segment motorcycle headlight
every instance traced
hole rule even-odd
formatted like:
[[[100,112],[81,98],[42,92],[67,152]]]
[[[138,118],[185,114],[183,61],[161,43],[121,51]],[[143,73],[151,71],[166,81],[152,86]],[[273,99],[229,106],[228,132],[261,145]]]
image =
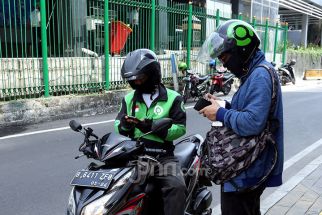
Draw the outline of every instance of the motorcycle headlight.
[[[104,206],[107,201],[113,196],[115,192],[112,192],[96,200],[84,207],[84,209],[82,211],[81,215],[102,215],[106,213],[107,212]]]
[[[74,198],[73,194],[74,192],[74,188],[73,188],[70,194],[68,204],[67,211],[67,215],[75,215],[75,213],[76,207]]]
[[[111,192],[108,194],[94,201],[86,206],[82,211],[81,215],[102,215],[106,213],[107,212],[104,206],[117,191],[118,189],[122,187],[129,181],[131,176],[134,171],[134,169],[125,174],[114,184],[110,190]]]

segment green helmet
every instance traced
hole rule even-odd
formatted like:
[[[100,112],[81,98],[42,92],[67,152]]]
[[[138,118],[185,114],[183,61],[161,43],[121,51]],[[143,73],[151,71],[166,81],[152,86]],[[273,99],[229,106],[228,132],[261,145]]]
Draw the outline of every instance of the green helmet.
[[[232,19],[223,23],[223,24],[219,26],[217,30],[210,35],[204,43],[198,55],[198,60],[203,62],[212,59],[214,59],[222,54],[222,53],[227,52],[238,55],[244,63],[248,62],[248,61],[260,44],[260,39],[255,30],[251,25],[244,21]]]
[[[180,71],[187,70],[187,68],[188,68],[186,63],[184,62],[180,62],[178,66],[178,68]]]

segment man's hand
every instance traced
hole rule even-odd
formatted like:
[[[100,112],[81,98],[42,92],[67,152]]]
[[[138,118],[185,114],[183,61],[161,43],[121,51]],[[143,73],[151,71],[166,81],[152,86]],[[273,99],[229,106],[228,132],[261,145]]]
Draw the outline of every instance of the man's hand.
[[[199,111],[200,114],[203,114],[203,116],[208,118],[208,119],[212,121],[216,121],[216,116],[217,112],[220,107],[220,105],[215,101],[216,100],[212,98],[208,100],[212,103],[212,104],[206,107]],[[206,97],[208,95],[207,93]],[[210,94],[209,94],[209,95],[213,96]],[[213,97],[215,97],[214,95]]]
[[[140,123],[140,120],[134,117],[130,116],[125,116],[125,119],[127,123],[136,124]]]
[[[139,123],[136,124],[136,127],[144,133],[146,133],[150,132],[152,128],[152,124],[153,120],[151,119],[144,119],[144,120],[139,122]]]
[[[212,100],[222,100],[222,99],[215,96],[209,93],[208,93],[203,97],[208,100],[214,99]]]
[[[133,128],[134,128],[134,126],[138,123],[137,120],[134,119],[126,115],[125,115],[121,118],[120,122],[121,120],[121,126],[125,128],[125,129],[129,129],[129,130]]]

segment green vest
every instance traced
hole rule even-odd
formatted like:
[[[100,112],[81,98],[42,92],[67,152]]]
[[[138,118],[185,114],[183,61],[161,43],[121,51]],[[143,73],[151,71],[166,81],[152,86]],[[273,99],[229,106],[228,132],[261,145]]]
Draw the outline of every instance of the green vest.
[[[167,100],[162,100],[158,99],[154,100],[150,107],[148,109],[144,101],[135,101],[134,116],[140,120],[149,119],[157,120],[163,118],[171,118],[169,115],[171,109],[176,98],[179,94],[171,89],[166,89],[167,96]],[[165,139],[162,139],[156,135],[151,134],[144,136],[144,138],[150,140],[162,143],[166,141],[172,141],[176,139],[185,134],[186,129],[184,124],[173,124],[171,128],[168,130],[168,134]],[[127,115],[132,116],[133,99],[135,91],[133,91],[128,94],[124,98],[126,106]],[[135,139],[143,135],[143,134],[139,129],[135,128],[134,131],[134,137]],[[121,121],[117,120],[115,122],[115,128],[118,132],[118,127]],[[183,102],[180,106],[181,110],[185,112]]]

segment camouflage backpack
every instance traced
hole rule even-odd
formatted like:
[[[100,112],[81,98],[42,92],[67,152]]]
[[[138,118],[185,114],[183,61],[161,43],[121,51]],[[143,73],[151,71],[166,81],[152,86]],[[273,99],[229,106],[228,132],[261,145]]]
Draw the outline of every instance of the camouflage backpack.
[[[254,189],[264,182],[275,166],[277,158],[277,148],[272,134],[277,127],[276,120],[272,117],[276,106],[277,86],[277,82],[274,77],[274,70],[265,65],[260,65],[256,67],[263,67],[267,69],[271,76],[273,85],[272,100],[268,120],[265,128],[259,135],[244,137],[238,135],[231,129],[223,126],[219,127],[212,127],[210,131],[207,133],[206,140],[202,162],[203,166],[207,169],[206,177],[213,181],[216,184],[223,184],[236,176],[249,167],[259,156],[264,149],[270,144],[274,147],[274,158],[272,163],[272,167],[268,170],[267,174],[253,187],[250,189]]]

